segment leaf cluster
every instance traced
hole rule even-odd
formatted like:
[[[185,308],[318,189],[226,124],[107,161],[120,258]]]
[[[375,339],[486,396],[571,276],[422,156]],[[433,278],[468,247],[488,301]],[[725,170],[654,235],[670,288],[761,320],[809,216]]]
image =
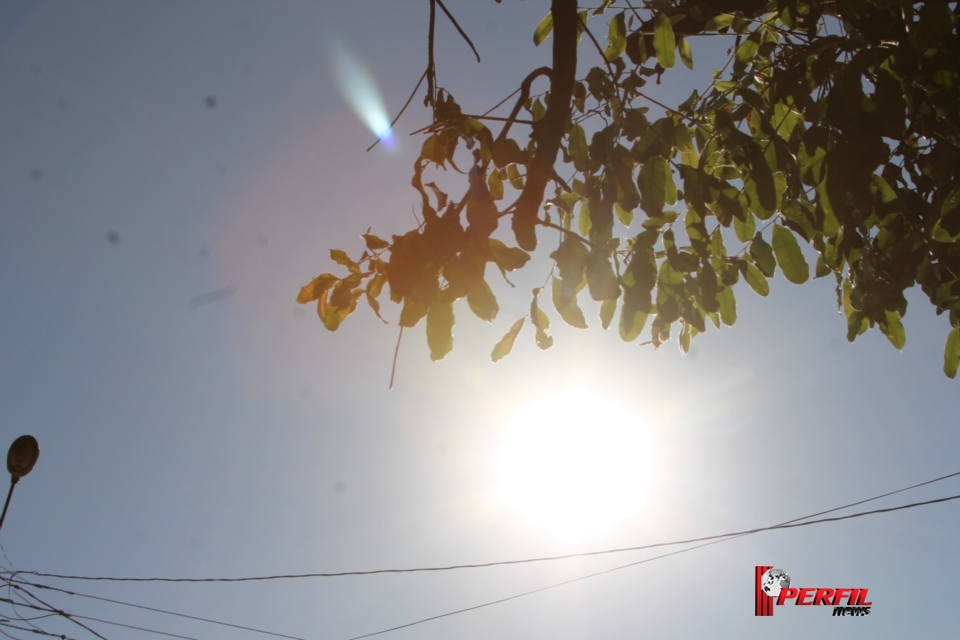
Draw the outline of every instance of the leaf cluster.
[[[519,216],[538,154],[552,142],[559,148],[548,191],[539,201],[538,229],[559,234],[547,280],[553,308],[565,323],[584,330],[589,325],[579,300],[583,291],[598,304],[601,327],[610,327],[617,315],[620,338],[633,343],[648,329],[646,342],[658,347],[675,334],[684,353],[697,333],[735,323],[738,283],[765,297],[777,270],[793,285],[824,276],[833,278],[850,341],[876,325],[898,350],[905,345],[906,289],[918,284],[939,314],[947,314],[951,327],[945,350],[944,372],[955,377],[960,359],[960,45],[957,3],[913,3],[897,0],[781,0],[768,4],[750,0],[728,0],[706,4],[662,0],[613,14],[606,26],[606,47],[595,36],[588,21],[611,11],[609,1],[592,11],[580,10],[572,0],[554,0],[552,10],[533,33],[536,45],[555,39],[553,68],[535,70],[521,85],[519,100],[496,137],[481,117],[466,114],[442,88],[431,102],[433,116],[411,183],[421,197],[422,225],[388,242],[365,234],[366,250],[356,263],[337,251],[331,257],[350,272],[343,279],[325,273],[302,289],[298,302],[316,301],[325,327],[335,330],[364,294],[379,317],[379,291],[388,283],[391,300],[401,304],[400,326],[414,327],[424,316],[432,358],[440,359],[453,347],[454,301],[465,297],[473,314],[492,322],[499,309],[484,269],[492,261],[503,274],[524,267],[530,255],[493,237],[504,217]],[[691,39],[705,34],[732,40],[726,65],[714,73],[712,83],[675,106],[663,105],[647,94],[647,86],[681,63],[694,67]],[[552,347],[548,316],[540,306],[545,287],[534,290],[529,314],[517,320],[492,352],[495,361],[507,355],[528,318],[540,349]],[[423,175],[447,166],[468,176],[465,195],[456,202]],[[574,84],[568,104],[555,97],[569,67],[569,47],[597,62]],[[460,144],[472,151],[474,166],[464,173],[454,162]],[[533,81],[548,77],[551,90],[531,96]],[[578,28],[555,33],[553,27],[575,16]],[[552,134],[549,113],[564,115],[563,126]],[[526,140],[509,135],[516,123],[530,129]],[[533,245],[513,221],[518,244],[530,249]]]

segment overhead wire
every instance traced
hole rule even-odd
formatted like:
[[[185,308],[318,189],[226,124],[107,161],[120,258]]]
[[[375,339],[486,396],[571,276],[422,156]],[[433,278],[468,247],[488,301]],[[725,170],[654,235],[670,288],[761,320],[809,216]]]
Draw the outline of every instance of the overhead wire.
[[[292,640],[305,640],[304,638],[226,622],[143,605],[92,595],[27,581],[10,577],[10,581],[15,584],[25,584],[36,588],[59,592],[64,594],[86,598],[159,613],[213,624]]]
[[[710,542],[660,555],[571,579],[496,600],[436,615],[400,625],[349,638],[349,640],[359,640],[422,624],[428,622],[492,606],[577,582],[686,552],[753,534],[757,532],[845,520],[873,514],[889,512],[960,499],[960,494],[954,496],[893,507],[806,522],[796,522],[813,516],[807,516],[773,526],[743,532],[721,539],[716,539]]]
[[[479,563],[424,567],[317,573],[283,574],[229,578],[225,577],[202,578],[126,577],[71,575],[32,571],[17,571],[16,574],[69,580],[123,582],[165,582],[176,583],[241,582],[315,578],[327,578],[397,573],[435,572],[553,561],[567,559],[629,552],[667,546],[673,546],[733,537],[777,529],[805,526],[925,505],[956,499],[960,495],[931,501],[911,504],[890,509],[870,511],[837,518],[830,518],[798,524],[794,523],[859,505],[958,476],[959,471],[893,491],[822,511],[776,525],[681,540],[558,555]]]

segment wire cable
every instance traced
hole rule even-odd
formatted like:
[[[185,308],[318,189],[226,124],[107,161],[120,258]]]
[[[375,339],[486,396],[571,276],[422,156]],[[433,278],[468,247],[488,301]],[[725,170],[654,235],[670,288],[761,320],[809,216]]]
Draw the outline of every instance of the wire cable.
[[[293,640],[306,640],[303,638],[264,630],[207,618],[131,603],[98,596],[91,595],[27,581],[16,580],[15,577],[9,577],[9,581],[15,584],[23,584],[37,588],[49,590],[75,596],[82,597],[159,613],[243,630]]]
[[[692,547],[664,554],[571,579],[504,598],[433,616],[397,626],[350,638],[349,640],[359,640],[422,624],[431,621],[491,606],[555,588],[624,569],[697,549],[763,531],[799,527],[815,524],[845,520],[873,514],[891,512],[926,505],[960,499],[960,494],[954,496],[900,506],[805,522],[798,522],[794,524],[787,523],[743,532],[724,539],[716,540]],[[797,518],[801,520],[806,518]]]
[[[48,609],[35,605],[19,603],[19,606],[24,606],[39,611],[47,611],[55,613],[71,619],[76,618],[132,629],[154,634],[167,636],[185,640],[198,640],[195,638],[176,634],[112,621],[105,620],[93,617],[76,614],[67,614],[61,611],[52,608]],[[0,598],[0,601],[4,602],[13,603],[10,599]],[[90,630],[94,634],[101,638],[103,637]]]
[[[819,512],[772,526],[675,541],[576,553],[483,563],[425,567],[320,573],[285,574],[231,578],[174,578],[152,577],[146,578],[68,575],[30,571],[18,571],[17,574],[60,579],[90,581],[198,583],[215,582],[241,582],[312,578],[326,578],[396,573],[434,572],[542,562],[636,551],[667,546],[672,546],[732,537],[792,526],[805,526],[814,522],[799,525],[791,524],[883,498],[960,475],[960,471],[869,498]],[[856,517],[885,511],[878,510],[842,518]],[[895,509],[907,508],[929,503],[918,503]],[[830,522],[836,519],[825,519],[817,522]]]

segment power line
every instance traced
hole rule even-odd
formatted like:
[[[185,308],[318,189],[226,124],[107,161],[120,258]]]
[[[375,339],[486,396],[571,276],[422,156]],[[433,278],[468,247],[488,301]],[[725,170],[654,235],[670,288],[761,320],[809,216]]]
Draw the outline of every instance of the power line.
[[[960,499],[960,494],[953,496],[927,501],[847,515],[793,524],[788,523],[741,532],[737,534],[732,534],[728,537],[685,549],[668,553],[557,583],[497,600],[433,616],[397,626],[350,638],[349,640],[359,640],[422,624],[434,620],[484,608],[555,588],[649,562],[727,541],[740,537],[763,531],[799,527],[815,524],[845,520],[873,514],[891,512],[926,505]],[[700,538],[704,540],[710,538]]]
[[[195,638],[156,630],[87,616],[76,614],[69,614],[51,607],[46,608],[26,603],[17,603],[10,599],[6,598],[0,598],[0,602],[6,602],[18,606],[24,606],[34,610],[51,612],[65,617],[69,619],[77,618],[146,632],[186,640],[198,640]],[[89,629],[86,629],[101,638],[103,637]],[[14,585],[15,589],[23,589]]]
[[[92,599],[111,603],[155,612],[178,617],[229,627],[292,640],[306,640],[299,637],[264,630],[226,622],[186,614],[107,598],[63,589],[47,585],[17,580],[12,576],[8,581],[18,584],[25,584],[36,588],[54,591],[70,595]]]
[[[667,546],[672,546],[745,535],[778,528],[784,528],[833,521],[829,519],[797,525],[792,523],[841,510],[883,498],[960,475],[959,471],[953,473],[869,498],[844,505],[785,522],[778,525],[682,540],[559,555],[471,564],[463,564],[442,566],[321,573],[285,574],[231,578],[167,578],[157,577],[139,578],[67,575],[30,571],[17,571],[18,574],[49,578],[91,581],[195,583],[216,582],[241,582],[312,578],[324,578],[399,573],[434,572],[542,562],[636,551]],[[841,518],[842,519],[883,512],[879,510]],[[914,506],[929,503],[918,503]]]

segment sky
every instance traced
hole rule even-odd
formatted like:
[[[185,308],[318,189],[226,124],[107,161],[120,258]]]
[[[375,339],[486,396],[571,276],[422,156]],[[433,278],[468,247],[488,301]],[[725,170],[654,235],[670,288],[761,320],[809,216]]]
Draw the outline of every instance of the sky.
[[[509,357],[494,365],[489,350],[529,305],[529,291],[550,267],[543,261],[495,288],[502,311],[489,326],[458,305],[454,352],[433,364],[420,327],[403,335],[394,390],[388,390],[398,310],[385,303],[386,326],[363,306],[334,334],[294,298],[302,285],[332,267],[330,248],[359,254],[367,227],[384,237],[412,229],[416,192],[408,185],[421,140],[407,135],[429,121],[418,97],[396,127],[396,143],[365,151],[376,137],[352,109],[345,81],[366,68],[391,117],[400,109],[426,65],[427,1],[4,1],[0,13],[0,445],[28,432],[38,438],[42,453],[34,471],[18,484],[0,538],[7,568],[60,574],[135,577],[232,577],[479,563],[647,544],[767,526],[960,471],[957,384],[940,371],[948,324],[917,291],[910,292],[906,347],[899,353],[875,330],[848,344],[831,281],[818,280],[797,288],[777,275],[767,299],[738,284],[738,324],[699,336],[685,357],[672,341],[659,350],[625,344],[587,308],[589,331],[566,328],[552,312],[556,346],[541,353],[528,326]],[[841,522],[755,534],[383,635],[397,640],[509,638],[602,639],[840,635],[851,638],[946,637],[957,629],[953,597],[944,577],[960,568],[960,504],[947,503]],[[654,557],[653,550],[540,563],[445,572],[230,583],[111,583],[29,578],[47,585],[303,638],[344,640]],[[438,21],[438,74],[466,111],[485,111],[511,92],[529,70],[549,62],[548,47],[535,48],[530,37],[549,5],[537,0],[447,1],[481,54],[480,65],[449,23]],[[753,615],[755,565],[782,567],[798,587],[868,587],[874,606],[866,618],[832,618],[828,607],[777,607],[772,619]],[[267,637],[45,590],[42,597],[69,612],[194,638]],[[723,51],[695,42],[695,72],[677,69],[650,92],[664,102],[683,100]],[[862,506],[884,507],[960,493],[960,477]],[[147,638],[148,632],[87,622],[106,638]],[[93,636],[73,624],[47,619],[35,624],[77,638]]]

